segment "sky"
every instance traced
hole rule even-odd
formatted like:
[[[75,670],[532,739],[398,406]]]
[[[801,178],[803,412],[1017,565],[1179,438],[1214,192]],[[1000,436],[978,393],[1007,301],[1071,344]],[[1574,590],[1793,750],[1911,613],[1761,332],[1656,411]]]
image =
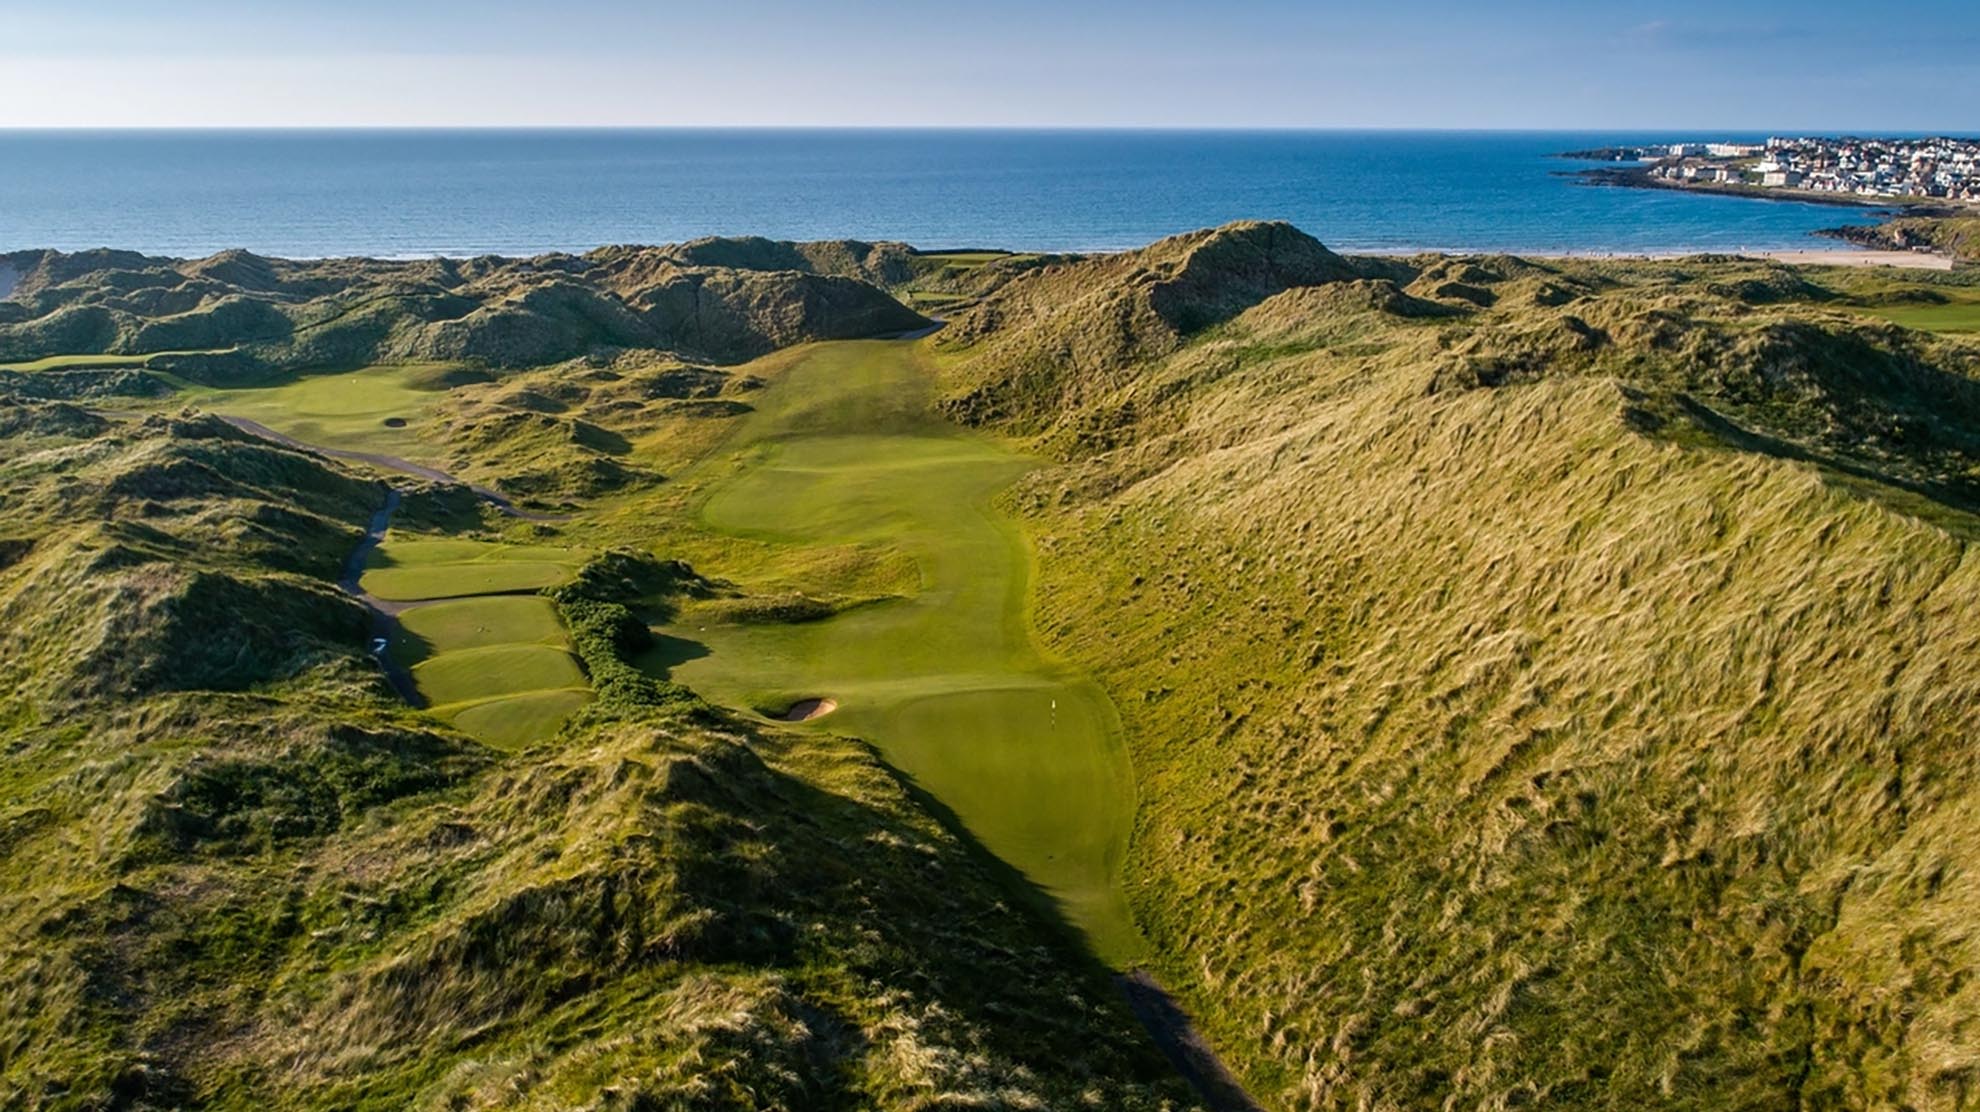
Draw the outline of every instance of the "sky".
[[[1444,0],[1345,3],[1287,0],[1145,0],[1139,3],[1021,0],[956,5],[865,0],[702,0],[689,4],[619,0],[342,0],[334,4],[233,0],[0,0],[0,127],[333,126],[1014,126],[1671,129],[1980,132],[1980,4],[1970,0],[1842,4],[1828,0],[1671,0],[1659,3]]]

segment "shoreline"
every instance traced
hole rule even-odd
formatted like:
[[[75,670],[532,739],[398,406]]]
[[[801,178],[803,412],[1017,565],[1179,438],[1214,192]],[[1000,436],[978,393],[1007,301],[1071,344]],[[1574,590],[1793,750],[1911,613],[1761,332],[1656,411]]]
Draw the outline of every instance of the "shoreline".
[[[1790,265],[1856,267],[1880,267],[1948,271],[1954,268],[1954,259],[1934,253],[1847,247],[1834,248],[1786,248],[1730,251],[1718,250],[1663,250],[1600,252],[1580,252],[1576,251],[1526,254],[1519,257],[1542,259],[1569,259],[1577,261],[1670,261],[1703,257],[1774,261]]]
[[[1474,257],[1502,255],[1533,259],[1569,259],[1579,261],[1672,260],[1705,256],[1770,260],[1799,265],[1858,266],[1887,266],[1910,269],[1951,270],[1957,263],[1951,256],[1934,252],[1859,245],[1830,229],[1810,233],[1810,237],[1827,237],[1836,246],[1822,247],[1778,246],[1766,247],[1695,245],[1645,248],[1610,248],[1422,245],[1363,247],[1326,245],[1343,257],[1406,258],[1417,256]],[[298,263],[345,261],[400,263],[465,259],[492,256],[444,253],[349,255],[266,254],[249,251],[259,257]],[[972,250],[1011,255],[1057,255],[1075,258],[1116,254],[1134,247],[1095,246],[1049,250],[982,248]],[[24,275],[0,261],[0,302],[7,299]],[[237,247],[202,256],[150,255],[146,257],[169,263],[194,262]],[[1694,191],[1689,186],[1652,185],[1644,187]],[[582,255],[583,251],[550,251],[536,254]],[[509,259],[532,257],[497,253],[491,257]],[[943,254],[916,249],[919,254]],[[913,339],[926,332],[900,337]]]
[[[1622,169],[1602,168],[1553,171],[1558,176],[1572,178],[1585,186],[1659,190],[1818,205],[1840,208],[1892,211],[1895,215],[1936,215],[1956,206],[1929,198],[1901,197],[1868,197],[1852,194],[1830,193],[1786,187],[1771,187],[1717,182],[1675,181],[1651,176],[1644,167]]]
[[[1823,248],[1768,248],[1758,249],[1680,248],[1608,251],[1547,248],[1532,250],[1470,250],[1426,249],[1340,252],[1344,257],[1405,258],[1426,253],[1458,258],[1497,254],[1535,260],[1610,261],[1672,261],[1696,258],[1766,260],[1790,265],[1894,268],[1950,271],[1956,263],[1950,256],[1934,253],[1843,246]]]

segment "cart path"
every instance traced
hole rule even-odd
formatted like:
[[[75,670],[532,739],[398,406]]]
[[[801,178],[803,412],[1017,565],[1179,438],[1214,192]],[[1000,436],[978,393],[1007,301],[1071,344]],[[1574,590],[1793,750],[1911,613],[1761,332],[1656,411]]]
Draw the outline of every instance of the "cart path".
[[[232,426],[250,434],[290,448],[330,458],[363,463],[435,482],[465,487],[504,514],[526,520],[550,523],[570,520],[570,515],[555,515],[526,510],[516,506],[510,498],[494,488],[466,481],[443,471],[398,457],[307,443],[277,431],[251,419],[220,414],[219,418]]]

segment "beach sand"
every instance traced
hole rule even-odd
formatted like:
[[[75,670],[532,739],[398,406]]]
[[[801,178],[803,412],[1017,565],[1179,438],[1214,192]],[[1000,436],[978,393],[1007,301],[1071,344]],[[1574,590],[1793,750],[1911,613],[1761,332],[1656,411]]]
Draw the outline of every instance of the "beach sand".
[[[1908,251],[1843,248],[1839,249],[1786,250],[1752,253],[1756,256],[1796,265],[1859,266],[1863,267],[1882,266],[1936,270],[1951,270],[1954,262],[1947,256]]]
[[[1674,259],[1710,254],[1770,260],[1793,265],[1866,267],[1882,266],[1929,270],[1951,270],[1954,260],[1945,256],[1920,252],[1837,247],[1816,249],[1789,249],[1725,252],[1676,251],[1654,252],[1572,252],[1550,256],[1582,260],[1597,259]],[[1547,257],[1538,254],[1529,257]]]

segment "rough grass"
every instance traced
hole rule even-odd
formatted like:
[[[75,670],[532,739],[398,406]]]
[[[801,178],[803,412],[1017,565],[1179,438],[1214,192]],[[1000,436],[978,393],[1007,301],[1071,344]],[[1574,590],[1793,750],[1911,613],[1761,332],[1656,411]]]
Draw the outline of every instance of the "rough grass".
[[[1975,838],[1980,641],[1967,618],[1980,604],[1970,473],[1974,459],[1973,350],[1911,334],[1860,330],[1835,308],[1779,302],[1806,286],[1793,274],[1711,261],[1541,268],[1506,260],[1421,261],[1408,290],[1456,311],[1429,319],[1400,305],[1295,292],[1270,299],[1167,353],[1048,383],[992,342],[957,354],[958,396],[1003,389],[1020,428],[1057,399],[1041,441],[1066,462],[1028,476],[1013,497],[1040,536],[1039,626],[1050,648],[1093,670],[1120,707],[1141,791],[1127,886],[1159,969],[1262,1098],[1279,1107],[1962,1107],[1980,1073],[1976,874],[1960,862]],[[1029,329],[1046,319],[1015,312],[998,327]]]
[[[732,372],[611,357],[562,364],[433,394],[445,447],[574,492],[622,456],[673,479],[607,488],[567,532],[691,560],[714,580],[653,560],[514,553],[571,570],[555,596],[599,692],[499,693],[455,719],[484,732],[561,730],[556,743],[497,753],[391,701],[330,583],[380,491],[333,468],[189,417],[110,427],[39,411],[0,460],[0,1104],[102,1106],[1158,1107],[1177,1098],[1111,998],[923,804],[942,806],[1049,891],[1110,956],[1141,954],[1272,1107],[1964,1107],[1980,1081],[1976,762],[1980,348],[1865,318],[1964,294],[1963,277],[1839,276],[1729,260],[1548,264],[1509,259],[1340,260],[1284,229],[1248,225],[1106,260],[989,261],[943,281],[975,302],[931,369],[900,344],[794,350]],[[378,573],[517,567],[490,547],[420,547],[397,534]],[[1111,867],[1138,787],[1123,886],[1147,941],[1115,950]],[[954,413],[1030,436],[1031,458],[930,416],[932,372]],[[661,623],[642,684],[623,680],[638,608]],[[761,714],[819,695],[842,709],[801,727],[767,724]],[[663,262],[636,251],[598,260],[632,288]],[[694,678],[716,706],[681,697],[659,677]],[[902,779],[841,732],[871,737]]]
[[[224,386],[254,381],[274,370],[314,370],[396,362],[464,362],[503,367],[533,367],[618,349],[692,351],[704,358],[737,362],[803,341],[889,334],[919,327],[925,322],[879,288],[907,276],[907,250],[899,245],[710,240],[669,248],[608,248],[583,256],[551,256],[530,260],[280,260],[235,251],[200,260],[154,258],[113,251],[13,253],[7,266],[16,277],[0,329],[0,360],[29,360],[70,353],[189,352],[167,362],[193,380]]]

